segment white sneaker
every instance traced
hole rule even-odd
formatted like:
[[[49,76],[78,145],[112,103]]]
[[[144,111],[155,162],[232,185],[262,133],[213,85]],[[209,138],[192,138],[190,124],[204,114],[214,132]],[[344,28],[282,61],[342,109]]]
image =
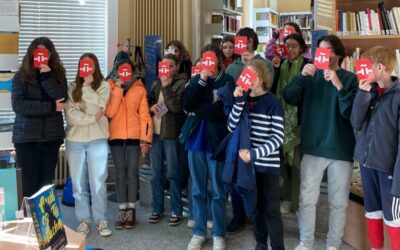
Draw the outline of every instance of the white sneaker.
[[[187,227],[189,228],[193,228],[195,223],[194,220],[190,220],[190,218],[187,223]]]
[[[205,237],[196,235],[193,235],[193,236],[190,241],[188,246],[187,250],[200,250],[202,245],[205,241]]]
[[[108,236],[112,234],[112,232],[108,225],[108,222],[106,221],[101,221],[97,223],[96,227],[100,235],[104,237]]]
[[[282,200],[280,203],[280,210],[281,214],[286,214],[290,213],[291,209],[291,203],[290,201]]]
[[[225,250],[225,239],[222,237],[215,236],[214,238],[213,236],[213,250]]]
[[[314,250],[314,246],[313,248],[309,248],[305,246],[303,242],[299,242],[301,243],[294,249],[297,250]]]
[[[207,221],[207,227],[208,229],[212,229],[213,227],[213,221]]]
[[[87,236],[87,235],[90,231],[90,222],[85,221],[81,221],[79,225],[76,230],[77,230],[78,233],[85,237]]]

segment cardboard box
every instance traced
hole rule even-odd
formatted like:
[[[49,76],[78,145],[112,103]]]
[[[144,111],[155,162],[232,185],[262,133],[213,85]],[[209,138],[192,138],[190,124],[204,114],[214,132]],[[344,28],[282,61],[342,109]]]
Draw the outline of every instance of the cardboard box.
[[[34,231],[33,224],[29,233],[21,233],[21,228],[29,228],[29,223],[33,222],[27,218],[22,221],[13,221],[5,222],[3,230],[4,231],[0,231],[0,249],[26,250],[34,250],[39,249]],[[85,238],[78,233],[74,231],[68,227],[64,225],[65,230],[67,237],[68,245],[63,249],[68,250],[85,250]]]

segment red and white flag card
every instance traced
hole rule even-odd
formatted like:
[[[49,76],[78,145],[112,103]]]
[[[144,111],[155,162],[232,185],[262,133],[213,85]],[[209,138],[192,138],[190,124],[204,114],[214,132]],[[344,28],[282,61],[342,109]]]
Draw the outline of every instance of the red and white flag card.
[[[373,78],[372,63],[370,59],[362,59],[358,60],[355,60],[355,71],[359,80],[367,79],[371,79],[372,80]]]
[[[202,58],[201,60],[203,69],[206,69],[213,72],[216,71],[217,62],[216,55],[214,52],[205,52],[202,54]]]
[[[314,60],[314,64],[317,69],[322,69],[324,70],[329,69],[329,63],[330,59],[331,49],[320,48],[316,48],[316,50]]]
[[[90,75],[93,75],[94,71],[94,64],[93,60],[89,59],[81,59],[79,63],[79,76],[82,77],[86,77]]]
[[[34,59],[33,57],[34,63],[34,67],[38,68],[42,66],[40,65],[48,65],[49,55],[49,53],[47,49],[45,48],[38,48],[34,50]]]
[[[201,73],[202,69],[203,69],[202,65],[197,65],[199,66],[194,65],[193,67],[192,65],[191,73],[191,77],[193,77]]]
[[[254,82],[257,77],[256,73],[247,67],[245,67],[241,74],[238,78],[236,82],[237,85],[240,86],[246,91],[250,88],[252,83]]]
[[[247,51],[247,37],[245,36],[235,36],[234,39],[235,40],[234,45],[234,54],[241,54],[246,51]]]
[[[171,64],[167,61],[160,61],[158,64],[158,76],[159,78],[163,77],[170,78],[171,76],[171,71],[170,73],[171,68]]]
[[[130,65],[126,64],[121,64],[118,68],[118,77],[121,81],[126,82],[127,82],[131,81],[132,77],[132,69]]]
[[[279,37],[282,42],[284,38],[289,35],[293,33],[295,33],[295,29],[291,27],[289,28],[281,28],[279,34],[280,36]]]
[[[282,45],[274,45],[273,48],[274,54],[279,57],[286,57],[288,53],[287,49],[285,45],[281,44]]]

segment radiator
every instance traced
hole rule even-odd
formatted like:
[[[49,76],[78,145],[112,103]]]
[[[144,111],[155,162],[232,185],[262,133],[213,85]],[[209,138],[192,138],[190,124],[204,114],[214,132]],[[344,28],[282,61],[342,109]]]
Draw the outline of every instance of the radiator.
[[[69,170],[66,156],[65,152],[65,148],[63,144],[60,148],[58,157],[58,161],[56,166],[55,173],[54,184],[57,186],[63,186],[66,182],[67,179],[69,175]]]

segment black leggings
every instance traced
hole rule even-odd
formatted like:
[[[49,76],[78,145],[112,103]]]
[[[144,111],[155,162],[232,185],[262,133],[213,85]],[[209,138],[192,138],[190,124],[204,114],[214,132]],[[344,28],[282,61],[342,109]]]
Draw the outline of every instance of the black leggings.
[[[15,143],[14,145],[16,150],[17,158],[17,164],[22,170],[22,177],[23,197],[29,197],[37,191],[43,186],[47,184],[52,184],[54,180],[56,164],[57,164],[59,149],[63,141],[61,140],[53,140],[55,141],[39,142]]]

